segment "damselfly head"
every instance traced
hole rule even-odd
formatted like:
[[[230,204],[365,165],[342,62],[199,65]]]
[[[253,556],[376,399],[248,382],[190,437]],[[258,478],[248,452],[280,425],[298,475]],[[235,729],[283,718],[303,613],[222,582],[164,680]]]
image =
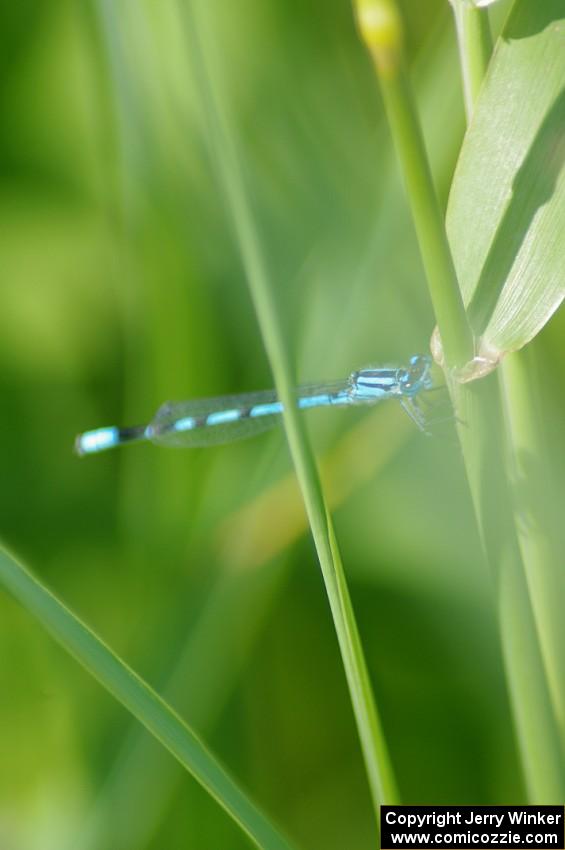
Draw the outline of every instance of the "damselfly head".
[[[411,397],[423,390],[431,388],[433,383],[431,375],[432,359],[430,355],[413,355],[410,360],[408,367],[401,371],[398,381],[403,395]]]

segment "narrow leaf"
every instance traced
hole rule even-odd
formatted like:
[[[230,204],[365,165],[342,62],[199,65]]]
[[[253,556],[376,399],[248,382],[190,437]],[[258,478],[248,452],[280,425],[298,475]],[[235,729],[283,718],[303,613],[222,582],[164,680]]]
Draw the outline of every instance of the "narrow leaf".
[[[521,348],[538,333],[560,304],[565,294],[564,256],[565,206],[565,23],[562,0],[517,0],[494,54],[465,139],[452,186],[448,212],[448,230],[457,271],[473,331],[494,354]]]
[[[259,848],[266,850],[290,850],[290,846],[237,785],[197,736],[165,702],[86,626],[34,577],[5,551],[0,548],[0,584],[36,618],[64,648],[72,655],[128,710],[155,736],[224,808]]]

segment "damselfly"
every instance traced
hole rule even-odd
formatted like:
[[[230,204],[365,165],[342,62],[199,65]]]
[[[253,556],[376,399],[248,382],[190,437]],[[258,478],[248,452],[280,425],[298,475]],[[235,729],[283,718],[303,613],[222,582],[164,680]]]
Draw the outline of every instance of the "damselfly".
[[[140,441],[150,441],[156,444],[177,447],[195,447],[224,443],[257,434],[274,426],[279,420],[284,407],[274,390],[177,402],[168,402],[163,405],[149,424],[123,428],[112,426],[85,432],[77,437],[75,448],[79,455],[92,454],[125,444]],[[428,355],[414,355],[407,366],[393,367],[368,367],[352,373],[347,380],[299,387],[296,391],[296,405],[301,410],[327,406],[344,407],[360,405],[373,405],[385,399],[396,398],[420,429],[424,431],[424,418],[418,403],[418,393],[432,388],[431,359]]]

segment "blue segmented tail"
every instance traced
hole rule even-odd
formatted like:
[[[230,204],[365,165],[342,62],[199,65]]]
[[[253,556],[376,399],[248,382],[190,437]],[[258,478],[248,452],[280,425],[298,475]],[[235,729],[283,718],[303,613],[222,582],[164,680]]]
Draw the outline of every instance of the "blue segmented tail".
[[[146,426],[136,426],[120,428],[114,426],[110,426],[82,433],[76,438],[75,445],[75,451],[80,457],[89,454],[96,453],[128,443],[141,441],[147,439],[146,432]]]

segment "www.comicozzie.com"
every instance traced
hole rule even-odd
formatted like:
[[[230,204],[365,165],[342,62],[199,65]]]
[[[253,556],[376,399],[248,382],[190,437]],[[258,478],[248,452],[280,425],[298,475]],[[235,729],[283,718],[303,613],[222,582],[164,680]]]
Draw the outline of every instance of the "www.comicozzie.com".
[[[425,846],[432,850],[436,848],[456,847],[461,849],[482,847],[486,848],[502,846],[507,848],[533,847],[560,850],[564,847],[564,806],[414,806],[382,806],[381,811],[381,845],[383,849]]]

